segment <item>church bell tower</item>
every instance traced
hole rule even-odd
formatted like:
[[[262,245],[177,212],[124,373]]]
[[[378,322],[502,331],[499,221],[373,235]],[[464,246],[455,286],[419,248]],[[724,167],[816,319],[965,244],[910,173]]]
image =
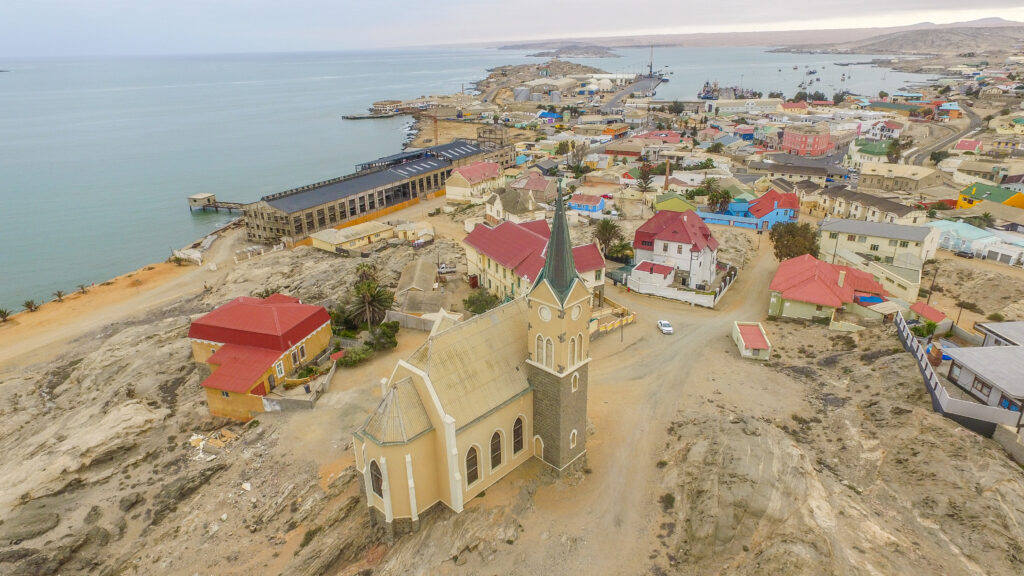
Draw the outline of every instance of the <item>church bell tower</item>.
[[[586,434],[589,352],[589,324],[591,316],[591,296],[587,287],[576,271],[562,192],[559,186],[550,238],[544,255],[545,264],[527,297],[529,313],[528,340],[528,380],[533,388],[534,418],[534,454],[558,470],[562,470],[585,453]]]

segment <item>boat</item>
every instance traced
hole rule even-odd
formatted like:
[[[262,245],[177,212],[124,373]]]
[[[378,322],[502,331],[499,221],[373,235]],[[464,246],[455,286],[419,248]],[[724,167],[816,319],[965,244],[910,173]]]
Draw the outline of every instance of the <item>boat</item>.
[[[793,69],[794,70],[798,70],[799,68],[798,66],[794,66]]]
[[[720,91],[717,80],[714,82],[706,82],[697,95],[698,98],[704,100],[718,100]]]
[[[809,75],[813,75],[817,74],[817,70],[811,69],[812,70],[808,70],[806,74]]]

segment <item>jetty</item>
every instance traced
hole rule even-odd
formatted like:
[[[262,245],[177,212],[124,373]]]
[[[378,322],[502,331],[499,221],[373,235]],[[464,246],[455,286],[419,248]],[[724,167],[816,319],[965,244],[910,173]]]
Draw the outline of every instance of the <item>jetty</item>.
[[[209,193],[200,193],[188,196],[188,204],[191,213],[197,209],[203,211],[213,209],[218,212],[223,209],[229,212],[238,211],[242,211],[243,203],[217,201],[215,194]]]

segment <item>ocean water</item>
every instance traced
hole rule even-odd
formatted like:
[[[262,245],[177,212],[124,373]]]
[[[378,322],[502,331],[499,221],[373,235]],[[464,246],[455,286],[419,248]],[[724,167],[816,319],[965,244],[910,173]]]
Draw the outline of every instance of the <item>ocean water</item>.
[[[202,237],[234,217],[223,213],[190,214],[185,198],[193,193],[211,192],[224,201],[251,202],[267,194],[347,174],[360,162],[400,151],[409,119],[342,121],[341,114],[363,111],[374,100],[454,92],[485,76],[492,66],[536,62],[523,52],[482,49],[427,49],[341,53],[1,60],[0,109],[0,307],[18,311],[25,299],[50,300],[53,290],[73,291],[78,284],[98,282],[168,257],[171,251]],[[674,72],[657,93],[660,98],[692,98],[706,79],[792,94],[805,76],[804,64],[821,69],[821,91],[832,94],[843,71],[854,76],[847,89],[872,94],[883,88],[889,91],[925,78],[866,66],[834,67],[836,61],[865,61],[870,57],[773,54],[758,48],[656,48],[655,67]],[[636,72],[647,66],[649,49],[623,49],[621,58],[577,60],[613,72]]]

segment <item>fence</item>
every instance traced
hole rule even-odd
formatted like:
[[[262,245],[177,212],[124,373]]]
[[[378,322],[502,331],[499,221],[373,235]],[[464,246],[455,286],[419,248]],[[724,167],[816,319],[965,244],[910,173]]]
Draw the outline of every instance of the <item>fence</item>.
[[[393,310],[387,310],[385,317],[385,321],[397,321],[402,328],[429,332],[433,329],[434,320],[408,314]]]
[[[999,423],[1016,427],[1019,423],[1020,414],[1000,408],[952,398],[942,384],[928,360],[927,352],[910,330],[901,313],[897,312],[894,321],[900,339],[905,349],[914,356],[932,401],[933,410],[984,436],[991,437]]]
[[[615,320],[602,325],[599,323],[597,330],[593,335],[594,339],[608,333],[616,329],[624,327],[624,326],[635,322],[636,318],[636,313],[632,313],[627,316],[620,317]]]

